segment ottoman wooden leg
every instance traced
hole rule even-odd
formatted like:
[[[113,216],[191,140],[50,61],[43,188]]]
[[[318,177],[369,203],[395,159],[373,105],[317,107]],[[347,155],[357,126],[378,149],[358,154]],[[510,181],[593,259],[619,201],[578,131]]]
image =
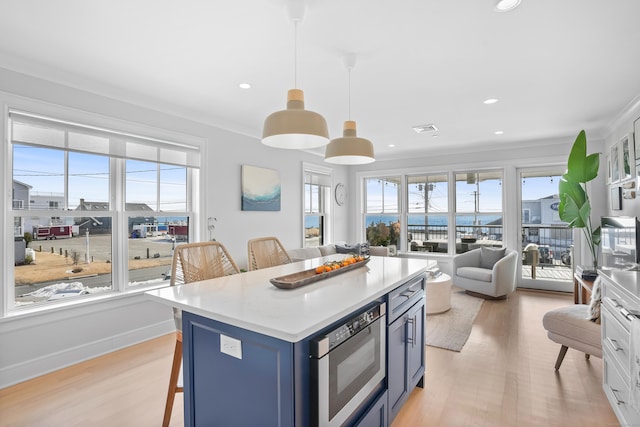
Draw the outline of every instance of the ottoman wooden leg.
[[[560,367],[568,349],[568,347],[564,345],[562,345],[556,361],[555,368],[556,372]]]

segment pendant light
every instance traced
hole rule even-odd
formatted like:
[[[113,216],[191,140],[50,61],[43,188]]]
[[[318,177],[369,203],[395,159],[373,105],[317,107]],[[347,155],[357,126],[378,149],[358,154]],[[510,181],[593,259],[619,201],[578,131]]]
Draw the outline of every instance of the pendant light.
[[[348,70],[348,110],[349,120],[344,122],[343,137],[333,139],[326,148],[325,153],[325,161],[329,163],[347,165],[357,165],[375,162],[373,144],[368,140],[357,136],[356,127],[356,122],[351,120],[351,71],[355,64],[355,54],[348,54],[345,58],[345,63]]]
[[[287,5],[289,15],[294,24],[294,89],[288,90],[287,103],[287,108],[273,113],[266,118],[263,127],[262,143],[272,147],[290,149],[309,149],[324,146],[329,142],[328,128],[323,116],[315,112],[304,109],[304,92],[297,88],[297,24],[303,19],[306,6],[305,2],[300,0],[288,0]]]

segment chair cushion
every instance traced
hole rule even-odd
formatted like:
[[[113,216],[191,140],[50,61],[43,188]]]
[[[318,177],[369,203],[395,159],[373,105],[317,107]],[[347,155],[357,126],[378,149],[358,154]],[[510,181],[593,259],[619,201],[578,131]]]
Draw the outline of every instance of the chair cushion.
[[[292,259],[297,260],[301,260],[314,258],[321,257],[322,253],[318,247],[310,247],[308,248],[299,248],[291,249],[287,251]]]
[[[473,280],[486,282],[490,283],[492,280],[492,270],[483,268],[475,267],[461,267],[457,269],[456,274],[458,276]]]
[[[369,243],[362,243],[351,245],[346,244],[342,245],[336,244],[335,247],[337,253],[342,254],[350,254],[352,253],[358,255],[369,255]]]
[[[336,249],[334,244],[329,244],[327,245],[319,246],[318,248],[322,256],[324,256],[331,255],[336,253]]]
[[[506,248],[490,248],[482,246],[480,256],[480,267],[487,269],[492,269],[495,264],[501,259],[505,256]]]
[[[543,318],[543,325],[546,330],[558,336],[564,336],[576,341],[588,344],[597,347],[601,347],[601,326],[589,320],[589,306],[585,304],[574,304],[574,305],[563,307],[547,312]]]

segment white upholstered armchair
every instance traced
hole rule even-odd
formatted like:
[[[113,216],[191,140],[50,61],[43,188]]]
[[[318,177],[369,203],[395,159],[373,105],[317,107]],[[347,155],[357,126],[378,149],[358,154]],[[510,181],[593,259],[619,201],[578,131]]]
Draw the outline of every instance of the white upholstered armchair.
[[[464,289],[469,293],[481,294],[480,296],[495,298],[504,298],[516,289],[516,271],[518,252],[505,248],[497,249],[481,247],[455,256],[453,260],[452,275],[454,285]]]

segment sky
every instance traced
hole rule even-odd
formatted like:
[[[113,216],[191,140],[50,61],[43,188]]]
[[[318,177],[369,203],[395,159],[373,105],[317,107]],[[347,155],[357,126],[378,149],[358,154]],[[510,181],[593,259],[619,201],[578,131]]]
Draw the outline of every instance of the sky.
[[[185,167],[161,164],[160,169],[160,180],[158,184],[157,163],[134,160],[127,160],[125,165],[126,173],[126,203],[144,203],[155,209],[157,202],[158,189],[160,194],[160,211],[186,211],[186,171]],[[63,197],[65,189],[65,166],[64,151],[60,150],[24,145],[14,144],[13,157],[13,179],[32,186],[31,193],[48,194]],[[69,152],[68,161],[68,189],[69,209],[75,209],[79,204],[80,199],[93,202],[109,202],[109,157],[100,155],[73,152]]]

